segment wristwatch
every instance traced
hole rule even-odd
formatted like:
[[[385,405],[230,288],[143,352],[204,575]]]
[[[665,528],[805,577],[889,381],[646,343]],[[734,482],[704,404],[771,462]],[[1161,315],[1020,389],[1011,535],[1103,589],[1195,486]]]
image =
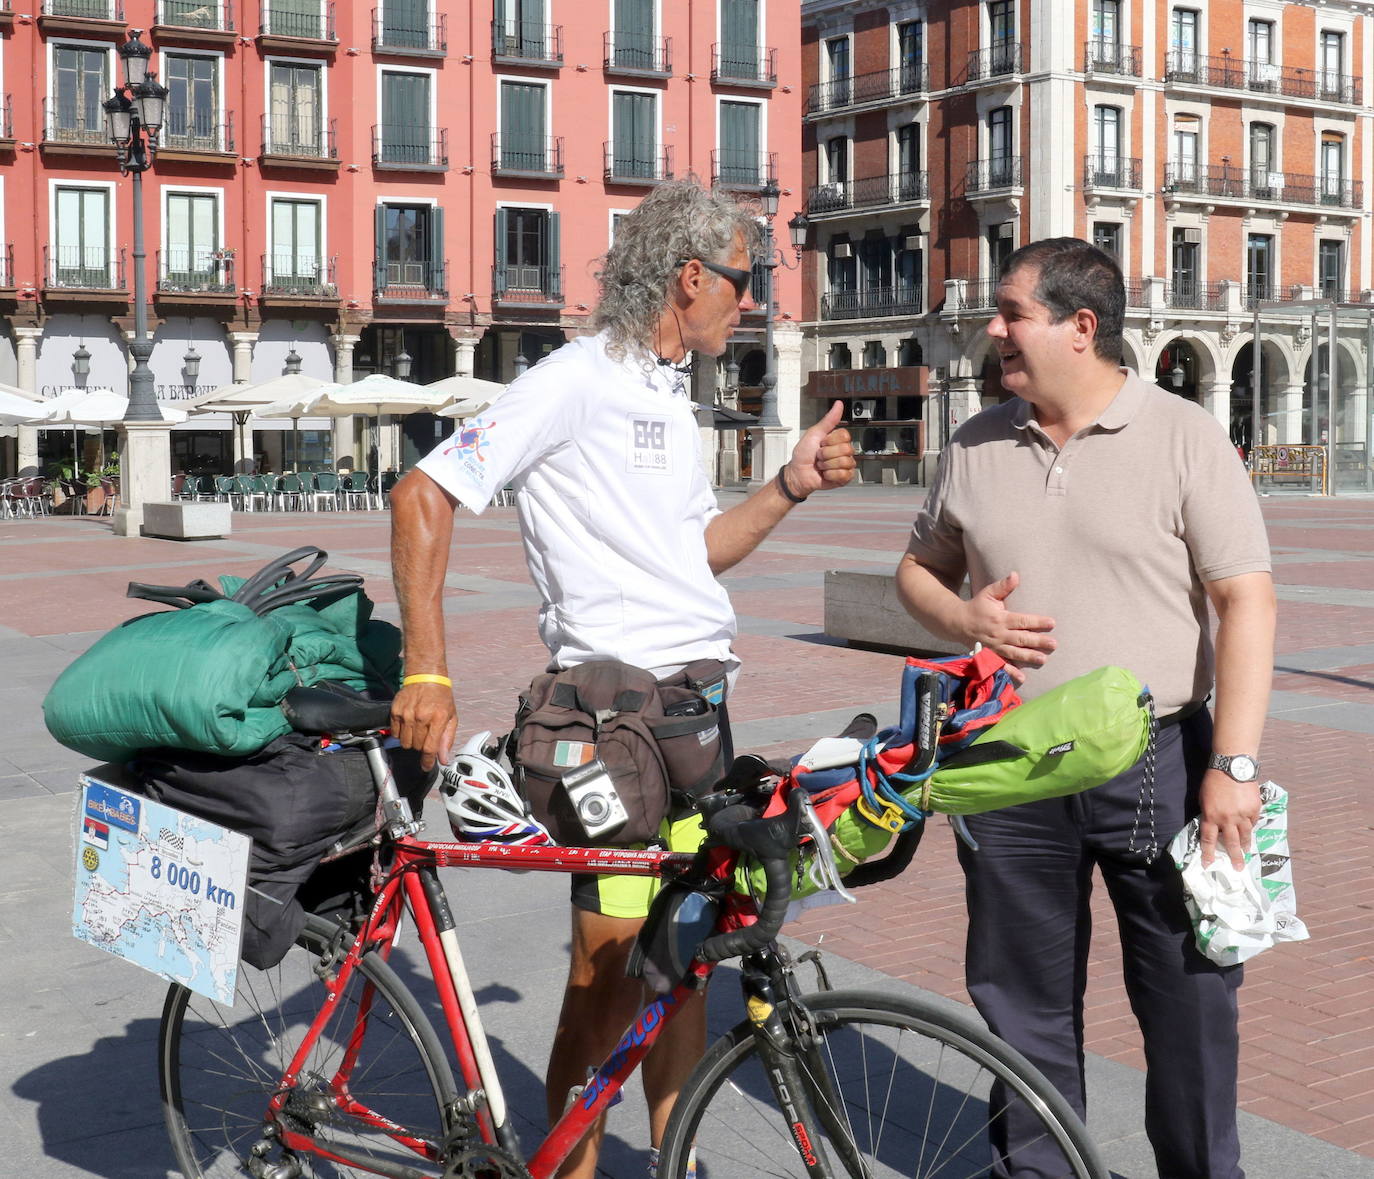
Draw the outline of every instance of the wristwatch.
[[[1232,756],[1213,754],[1209,759],[1208,768],[1221,770],[1234,780],[1243,783],[1254,781],[1257,776],[1260,763],[1256,757],[1242,754]]]

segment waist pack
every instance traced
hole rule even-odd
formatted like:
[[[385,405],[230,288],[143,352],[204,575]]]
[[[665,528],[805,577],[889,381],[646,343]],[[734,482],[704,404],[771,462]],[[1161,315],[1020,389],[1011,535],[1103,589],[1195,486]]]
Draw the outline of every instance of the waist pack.
[[[718,661],[699,661],[661,683],[649,672],[619,661],[593,661],[536,677],[521,699],[509,745],[517,788],[556,841],[570,845],[625,845],[654,839],[675,798],[682,805],[710,789],[723,773],[724,757],[717,706],[723,698],[724,668]],[[600,835],[589,836],[575,800],[568,792],[564,776],[598,760],[605,766],[611,787],[625,813],[624,822]],[[604,780],[588,789],[604,790]]]
[[[248,580],[224,575],[220,591],[200,580],[178,588],[130,584],[129,595],[179,608],[135,618],[108,632],[63,671],[42,703],[50,735],[62,744],[99,761],[124,761],[141,749],[167,747],[235,757],[255,752],[290,729],[278,705],[289,688],[332,680],[386,699],[395,694],[400,678],[400,632],[393,624],[371,619],[373,606],[356,574],[313,576],[328,558],[321,550],[307,546],[276,559]],[[291,566],[308,558],[310,563],[301,573]]]

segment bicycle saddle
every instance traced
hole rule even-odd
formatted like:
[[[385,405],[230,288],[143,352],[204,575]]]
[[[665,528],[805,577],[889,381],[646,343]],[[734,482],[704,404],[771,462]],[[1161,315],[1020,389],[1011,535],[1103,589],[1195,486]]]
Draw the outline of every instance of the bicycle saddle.
[[[386,727],[390,724],[391,702],[371,700],[341,683],[324,682],[313,686],[299,686],[289,690],[281,703],[282,712],[295,731],[312,735],[362,732]]]

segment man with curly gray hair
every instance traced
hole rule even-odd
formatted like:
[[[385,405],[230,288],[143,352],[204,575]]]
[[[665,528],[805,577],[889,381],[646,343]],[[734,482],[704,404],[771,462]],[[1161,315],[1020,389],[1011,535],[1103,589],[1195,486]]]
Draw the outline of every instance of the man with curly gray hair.
[[[740,669],[732,647],[737,621],[717,576],[751,553],[792,508],[816,492],[845,485],[856,466],[848,432],[840,427],[841,403],[805,433],[772,481],[722,513],[704,473],[695,409],[686,379],[691,353],[720,356],[750,299],[751,258],[759,243],[756,214],[729,196],[686,180],[661,185],[621,222],[598,275],[603,293],[592,322],[597,334],[576,338],[516,379],[497,402],[426,456],[392,491],[392,562],[405,639],[406,678],[393,706],[393,729],[403,746],[421,751],[427,767],[450,756],[458,724],[446,651],[443,593],[458,503],[480,513],[505,486],[513,486],[529,572],[543,600],[539,630],[557,670],[597,660],[618,660],[667,679],[709,660],[719,665],[723,689]],[[641,984],[624,976],[627,957],[653,897],[654,882],[634,876],[574,877],[570,969],[546,1082],[550,1121],[560,1116],[570,1093],[607,1054],[642,1004]],[[652,1146],[657,1148],[678,1092],[704,1048],[705,1004],[696,998],[667,1028],[643,1064]],[[593,1176],[603,1128],[599,1125],[568,1155],[560,1176]],[[702,838],[696,814],[672,814],[660,832],[669,848],[688,850]],[[720,725],[728,747],[728,724],[721,695]]]

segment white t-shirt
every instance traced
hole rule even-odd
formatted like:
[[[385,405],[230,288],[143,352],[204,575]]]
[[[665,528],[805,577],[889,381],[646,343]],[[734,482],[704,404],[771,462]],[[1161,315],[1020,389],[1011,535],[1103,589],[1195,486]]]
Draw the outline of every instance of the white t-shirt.
[[[660,673],[700,658],[728,659],[737,624],[727,596],[708,566],[704,529],[719,510],[703,469],[697,421],[685,378],[656,365],[649,370],[632,358],[619,363],[606,355],[604,336],[575,338],[517,379],[488,411],[466,421],[417,465],[468,508],[480,514],[502,488],[513,485],[529,573],[543,600],[538,627],[557,668],[597,658],[613,658]]]

